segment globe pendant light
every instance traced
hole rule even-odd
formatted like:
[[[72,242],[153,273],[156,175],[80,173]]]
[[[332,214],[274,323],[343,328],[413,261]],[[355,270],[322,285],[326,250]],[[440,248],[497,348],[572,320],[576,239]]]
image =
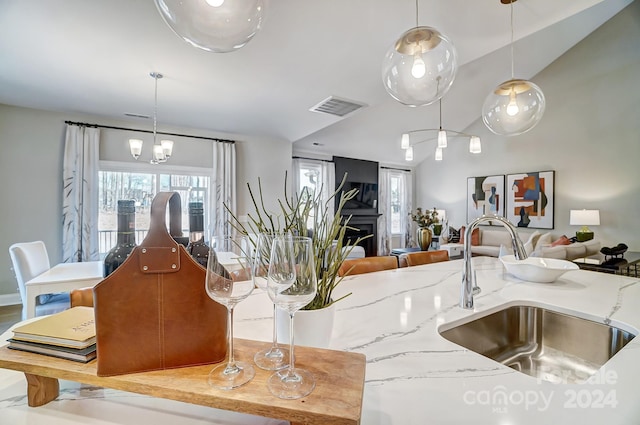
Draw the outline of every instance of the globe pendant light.
[[[517,0],[500,0],[504,4],[510,4],[511,10],[511,79],[502,83],[486,97],[482,110],[482,116],[484,124],[494,133],[500,135],[513,136],[525,133],[535,127],[542,118],[545,108],[545,98],[540,88],[530,81],[514,78],[513,37],[513,3]]]
[[[261,27],[264,14],[263,0],[155,0],[158,11],[169,27],[180,37],[194,46],[212,52],[221,53],[234,51],[242,47],[249,42]]]
[[[450,40],[436,29],[425,26],[418,26],[418,1],[416,0],[416,27],[409,30],[402,34],[386,53],[382,68],[383,83],[388,93],[395,99],[401,103],[410,106],[420,106],[432,104],[441,98],[450,88],[454,80],[457,70],[457,55],[454,47]]]

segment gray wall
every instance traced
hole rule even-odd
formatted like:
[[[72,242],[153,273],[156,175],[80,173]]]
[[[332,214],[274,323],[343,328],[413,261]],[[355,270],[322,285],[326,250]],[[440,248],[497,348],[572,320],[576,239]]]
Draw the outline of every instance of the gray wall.
[[[96,123],[104,125],[140,128],[150,128],[147,123],[134,124],[101,117],[53,112],[16,107],[0,104],[0,176],[2,183],[0,253],[0,305],[17,300],[17,286],[12,270],[7,248],[13,243],[22,241],[43,240],[47,247],[52,265],[61,261],[62,159],[64,146],[65,120]],[[291,168],[291,144],[286,141],[269,139],[253,136],[223,134],[197,129],[167,128],[163,126],[160,130],[185,134],[237,140],[237,175],[238,193],[237,200],[238,214],[242,215],[251,209],[246,183],[257,185],[257,178],[261,177],[266,199],[281,197],[285,171]],[[173,137],[176,142],[172,164],[211,167],[211,148],[204,142]],[[134,162],[128,151],[128,137],[134,134],[112,130],[102,130],[101,145],[101,158]],[[150,149],[150,136],[146,134],[144,147]]]
[[[458,227],[466,223],[466,177],[536,171],[555,170],[555,227],[552,234],[573,236],[578,227],[569,225],[569,210],[574,209],[599,209],[602,225],[590,227],[605,247],[625,242],[631,250],[640,251],[640,104],[640,2],[634,2],[537,75],[531,80],[541,87],[546,97],[546,111],[542,120],[534,129],[524,135],[508,138],[495,135],[486,128],[480,119],[464,131],[481,136],[483,154],[470,155],[466,143],[450,143],[443,162],[437,162],[427,159],[416,168],[417,206],[445,208],[451,225]]]

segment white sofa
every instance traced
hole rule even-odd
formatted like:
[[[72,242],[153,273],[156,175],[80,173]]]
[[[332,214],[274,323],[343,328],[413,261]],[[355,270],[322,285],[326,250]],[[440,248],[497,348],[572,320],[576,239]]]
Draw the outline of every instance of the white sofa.
[[[592,240],[584,242],[577,242],[566,245],[550,246],[562,236],[555,236],[550,233],[546,233],[542,234],[537,230],[530,234],[519,233],[519,236],[523,242],[528,255],[534,257],[553,258],[571,260],[578,258],[586,257],[598,254],[600,247],[600,242],[596,240]],[[510,254],[512,250],[512,244],[510,234],[504,229],[479,227],[479,244],[471,246],[472,255],[477,256],[488,256],[499,257],[501,246]],[[447,249],[447,246],[459,246],[462,253],[462,244],[448,244],[446,239],[441,237],[442,249]]]

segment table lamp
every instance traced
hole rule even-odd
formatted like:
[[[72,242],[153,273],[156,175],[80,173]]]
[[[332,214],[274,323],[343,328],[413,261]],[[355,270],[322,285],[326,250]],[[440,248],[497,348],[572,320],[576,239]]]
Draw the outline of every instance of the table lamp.
[[[578,242],[584,242],[593,239],[594,233],[587,227],[589,226],[600,225],[600,221],[599,210],[588,210],[584,209],[582,210],[570,210],[570,225],[582,226],[582,228],[576,232],[576,237]]]

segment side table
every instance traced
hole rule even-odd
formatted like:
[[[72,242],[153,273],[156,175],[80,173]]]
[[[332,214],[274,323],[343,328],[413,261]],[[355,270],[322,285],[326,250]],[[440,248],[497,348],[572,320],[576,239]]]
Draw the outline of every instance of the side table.
[[[578,265],[580,269],[588,270],[634,277],[640,277],[640,252],[632,252],[626,251],[623,257],[613,257],[587,258],[578,258],[573,260],[574,263]]]
[[[446,250],[449,254],[449,258],[452,259],[459,259],[463,257],[464,251],[464,246],[463,244],[453,243],[449,243],[447,244],[443,244],[438,247],[442,250]]]

